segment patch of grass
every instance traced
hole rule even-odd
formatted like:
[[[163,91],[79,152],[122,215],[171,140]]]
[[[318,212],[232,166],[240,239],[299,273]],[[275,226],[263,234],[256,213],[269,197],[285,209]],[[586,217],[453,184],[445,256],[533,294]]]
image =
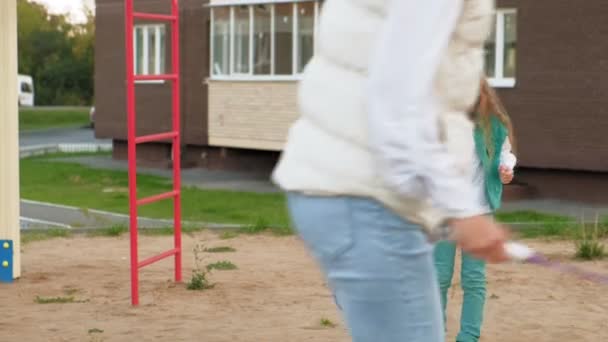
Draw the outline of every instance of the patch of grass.
[[[224,240],[236,238],[239,234],[235,231],[225,231],[221,233],[219,237],[220,239]]]
[[[498,221],[505,223],[536,223],[534,222],[543,223],[558,223],[576,222],[572,218],[565,216],[549,214],[533,211],[515,211],[511,212],[498,212],[495,216]]]
[[[173,227],[166,227],[164,228],[145,228],[140,230],[142,234],[150,236],[160,236],[173,235],[174,231]],[[205,227],[191,227],[184,226],[182,229],[182,234],[191,234],[205,230]]]
[[[236,249],[232,248],[234,247],[224,246],[217,246],[219,247],[205,248],[203,251],[207,253],[225,253],[236,252]]]
[[[337,325],[330,320],[326,318],[321,318],[320,320],[320,324],[322,327],[329,328],[335,328]]]
[[[211,271],[212,270],[233,270],[238,269],[236,265],[229,261],[223,260],[225,261],[221,261],[209,264],[206,266],[207,270]]]
[[[58,304],[75,303],[75,301],[74,297],[70,296],[62,297],[46,297],[36,296],[35,300],[35,303],[42,304]]]
[[[608,224],[600,221],[597,217],[595,224],[585,223],[577,223],[575,220],[568,217],[562,217],[554,215],[549,215],[534,213],[529,218],[543,219],[537,223],[533,221],[527,221],[531,225],[519,229],[517,233],[518,237],[526,239],[544,238],[563,239],[569,239],[580,240],[588,229],[593,229],[598,238],[608,237]]]
[[[294,231],[290,225],[286,225],[284,226],[274,227],[274,226],[270,228],[270,229],[274,235],[281,236],[286,236],[293,235],[294,233]]]
[[[63,291],[66,295],[71,296],[79,292],[81,290],[74,288],[65,288]]]
[[[23,159],[43,160],[50,161],[54,161],[55,159],[70,158],[84,157],[91,156],[111,156],[113,152],[109,151],[97,151],[93,152],[61,152],[51,153],[40,155],[30,156]]]
[[[85,108],[83,109],[72,109],[42,110],[20,109],[19,114],[19,131],[38,130],[53,128],[82,127],[89,125],[89,110]]]
[[[26,230],[21,232],[21,243],[25,244],[37,241],[41,241],[56,238],[67,238],[72,236],[72,232],[67,229],[58,229],[52,228],[54,229],[40,230],[28,231]]]
[[[574,223],[570,224],[566,223],[540,223],[532,226],[522,228],[518,230],[517,234],[519,238],[526,239],[547,238],[551,238],[570,239],[574,237],[576,231],[573,227]]]
[[[282,225],[272,225],[268,220],[263,217],[258,217],[252,225],[242,228],[238,230],[239,233],[250,234],[257,234],[265,232],[270,232],[275,235],[280,236],[292,235],[294,233],[290,226],[288,222]]]
[[[120,236],[128,231],[128,227],[121,225],[116,225],[108,228],[97,230],[92,231],[89,235],[93,236],[112,237],[116,237]]]
[[[267,220],[266,220],[262,217],[257,217],[254,224],[251,225],[243,228],[239,229],[239,232],[247,234],[255,234],[267,231],[269,227]]]
[[[88,334],[90,334],[103,333],[104,331],[104,330],[96,328],[93,328],[88,330]]]
[[[34,158],[21,159],[21,198],[79,207],[91,208],[124,214],[128,214],[128,194],[123,192],[103,192],[108,188],[128,188],[128,172],[112,170],[98,170],[78,164]],[[258,193],[212,190],[203,190],[192,187],[182,187],[182,219],[189,221],[246,224],[254,223],[255,230],[260,229],[260,221],[280,227],[289,227],[289,221],[284,195],[280,193]],[[138,191],[140,198],[171,190],[172,186],[169,179],[148,175],[138,175]],[[173,217],[173,206],[171,201],[161,201],[141,207],[138,214],[146,217],[166,219]]]

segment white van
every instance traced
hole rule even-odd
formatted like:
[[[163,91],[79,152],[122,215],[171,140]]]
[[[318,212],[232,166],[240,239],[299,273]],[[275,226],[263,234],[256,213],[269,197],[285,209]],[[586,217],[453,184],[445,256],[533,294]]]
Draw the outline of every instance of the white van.
[[[25,75],[18,75],[18,102],[19,106],[34,106],[34,89],[33,80],[31,76]]]

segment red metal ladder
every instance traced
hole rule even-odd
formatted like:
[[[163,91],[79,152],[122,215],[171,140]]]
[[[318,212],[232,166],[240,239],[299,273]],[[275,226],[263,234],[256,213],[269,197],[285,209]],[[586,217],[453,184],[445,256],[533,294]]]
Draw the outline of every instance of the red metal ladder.
[[[168,257],[174,256],[175,268],[175,282],[182,281],[181,209],[180,142],[180,66],[179,43],[179,5],[178,0],[171,0],[171,15],[134,12],[133,0],[125,0],[125,30],[126,52],[126,93],[128,136],[129,203],[130,228],[131,286],[131,299],[132,305],[139,305],[139,269]],[[134,19],[170,23],[171,39],[171,72],[167,74],[151,75],[136,75],[134,68]],[[135,81],[149,81],[151,80],[164,80],[172,82],[172,130],[168,132],[141,136],[136,135]],[[139,199],[137,193],[137,160],[136,155],[137,145],[150,142],[162,141],[172,139],[173,171],[173,190],[165,193]],[[144,205],[166,199],[174,199],[174,248],[152,257],[139,261],[138,250],[138,207]]]

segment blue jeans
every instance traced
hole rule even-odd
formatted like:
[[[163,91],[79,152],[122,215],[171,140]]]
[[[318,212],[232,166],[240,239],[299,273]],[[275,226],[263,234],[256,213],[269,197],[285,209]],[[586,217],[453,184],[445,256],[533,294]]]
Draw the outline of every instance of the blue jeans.
[[[427,241],[419,226],[401,219],[376,201],[351,197],[316,197],[291,193],[288,198],[289,207],[295,226],[304,242],[320,264],[348,326],[353,342],[444,342],[444,329],[440,306],[439,290],[433,263],[433,248]]]
[[[485,262],[474,258],[466,253],[462,253],[461,280],[461,284],[464,294],[461,316],[460,331],[456,340],[458,342],[476,342],[480,339],[486,293],[486,281]],[[443,241],[437,244],[435,248],[435,263],[438,274],[442,305],[445,320],[445,312],[447,304],[447,292],[451,285],[454,268],[456,246],[453,242]]]

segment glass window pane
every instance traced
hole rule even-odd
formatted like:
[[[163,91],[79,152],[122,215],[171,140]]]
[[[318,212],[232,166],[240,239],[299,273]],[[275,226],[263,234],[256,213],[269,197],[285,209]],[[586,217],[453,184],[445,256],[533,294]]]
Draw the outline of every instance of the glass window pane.
[[[148,56],[148,74],[157,74],[156,63],[156,52],[157,46],[156,42],[157,32],[157,26],[148,26],[148,52],[147,50]]]
[[[508,77],[511,78],[515,77],[516,65],[516,53],[517,31],[517,21],[515,13],[507,13],[504,17],[504,28],[505,36],[504,40],[505,44],[504,49],[504,77]]]
[[[136,68],[135,73],[138,75],[142,75],[144,70],[143,65],[144,67],[143,48],[143,27],[135,27],[135,60]]]
[[[271,71],[271,5],[260,4],[254,7],[254,39],[253,43],[254,55],[253,61],[254,65],[254,74],[259,75],[269,75]]]
[[[159,32],[160,36],[160,47],[159,45],[160,53],[159,52],[160,59],[158,74],[163,74],[165,73],[166,61],[166,34],[165,25],[161,25],[160,28]]]
[[[298,72],[302,72],[307,63],[309,62],[313,55],[314,51],[314,2],[305,2],[303,3],[297,4],[298,22],[298,35],[297,39],[298,49],[297,62],[298,68]]]
[[[485,68],[486,76],[490,78],[495,77],[496,63],[495,59],[496,53],[496,46],[495,42],[496,34],[496,25],[493,25],[493,28],[489,38],[486,42],[485,47]]]
[[[238,6],[234,8],[234,40],[235,38],[234,47],[234,72],[242,74],[245,73],[249,73],[249,35],[250,25],[249,6]]]
[[[230,9],[227,7],[219,7],[213,9],[214,20],[213,25],[213,31],[214,33],[212,38],[213,50],[212,63],[213,69],[212,71],[213,75],[228,75],[229,73],[230,23]]]
[[[31,84],[25,83],[21,83],[21,91],[25,93],[32,93],[32,89],[30,85]]]
[[[275,4],[275,74],[280,75],[291,75],[293,67],[293,4]]]

